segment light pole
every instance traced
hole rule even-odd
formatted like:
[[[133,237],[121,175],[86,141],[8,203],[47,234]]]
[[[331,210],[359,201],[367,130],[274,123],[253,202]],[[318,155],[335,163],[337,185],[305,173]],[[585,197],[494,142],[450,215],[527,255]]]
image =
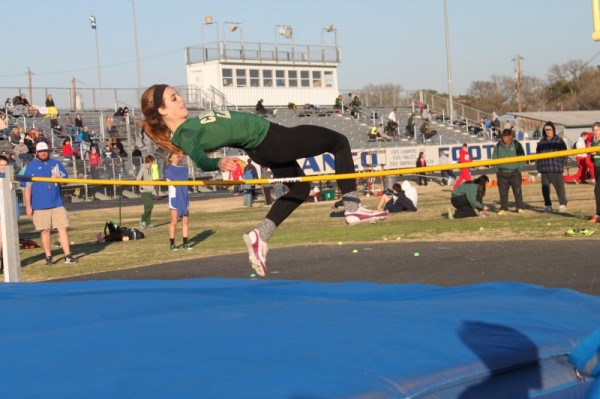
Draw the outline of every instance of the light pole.
[[[275,25],[275,48],[276,58],[277,62],[279,60],[279,56],[277,40],[277,35],[280,35],[287,39],[291,39],[292,45],[292,55],[293,53],[293,31],[292,27],[284,25]]]
[[[243,60],[245,58],[244,54],[243,31],[240,22],[236,22],[227,21],[223,22],[223,35],[224,47],[227,45],[225,44],[226,40],[225,27],[227,24],[230,32],[234,32],[238,30],[239,28],[240,36],[240,56]]]
[[[134,31],[134,41],[136,57],[136,61],[137,83],[137,96],[138,104],[140,103],[141,87],[141,79],[140,58],[139,53],[138,38],[136,18],[135,4],[135,0],[131,0],[132,4],[133,27]]]
[[[95,16],[89,16],[90,27],[94,30],[95,34],[96,49],[97,61],[97,66],[98,82],[100,94],[100,122],[101,136],[103,141],[105,138],[104,126],[103,103],[103,98],[102,85],[100,63],[100,58],[97,28],[96,20]]]
[[[325,62],[325,57],[324,36],[325,31],[329,33],[333,32],[334,34],[335,46],[335,58],[336,62],[339,62],[338,42],[337,35],[337,29],[334,29],[334,28],[333,24],[328,24],[322,29],[321,33],[321,37],[322,57],[322,61]]]
[[[451,60],[450,43],[449,39],[448,18],[448,13],[447,0],[444,0],[444,10],[445,30],[446,52],[447,63],[448,83],[449,107],[449,111],[450,123],[452,126],[453,118],[453,106],[452,83]]]
[[[206,25],[210,25],[215,24],[217,27],[216,32],[217,30],[217,56],[219,60],[221,57],[221,50],[218,25],[217,21],[214,20],[212,16],[205,16],[204,20],[204,24],[202,26],[202,43],[204,48],[204,26]],[[208,59],[208,53],[205,54],[207,54],[206,59]]]

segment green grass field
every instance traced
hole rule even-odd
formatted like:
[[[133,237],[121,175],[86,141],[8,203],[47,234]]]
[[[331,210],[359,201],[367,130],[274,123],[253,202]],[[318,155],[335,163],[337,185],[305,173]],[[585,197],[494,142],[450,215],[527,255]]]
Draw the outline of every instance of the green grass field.
[[[597,226],[590,226],[587,222],[595,210],[593,185],[567,184],[567,197],[569,201],[566,213],[544,214],[540,183],[523,184],[527,212],[522,215],[511,213],[501,216],[493,214],[487,218],[473,218],[458,220],[448,220],[446,215],[449,207],[450,189],[431,182],[428,187],[419,187],[418,213],[407,212],[391,215],[382,223],[347,227],[343,218],[330,218],[329,214],[333,201],[304,204],[280,226],[270,242],[270,248],[294,245],[333,244],[340,242],[390,242],[427,241],[438,242],[461,241],[524,240],[596,240],[600,235],[600,231],[589,237],[564,237],[565,230],[579,228],[595,230]],[[244,232],[255,227],[269,209],[256,206],[249,209],[242,207],[242,198],[238,196],[204,201],[193,201],[191,205],[190,240],[194,247],[193,251],[170,252],[168,246],[168,213],[166,201],[156,204],[153,213],[154,229],[145,231],[146,238],[142,240],[110,243],[96,243],[96,233],[102,230],[106,221],[119,219],[119,208],[70,212],[72,251],[81,263],[74,265],[64,265],[61,248],[52,248],[56,265],[52,267],[44,266],[42,249],[21,250],[22,281],[34,282],[104,271],[115,270],[171,261],[245,252],[245,246],[241,237]],[[142,205],[122,207],[122,226],[137,227],[142,210]],[[19,222],[20,237],[40,242],[38,233],[34,231],[30,217],[22,216]],[[492,209],[499,207],[497,188],[490,187],[484,202]],[[368,207],[376,207],[379,197],[361,198]],[[181,228],[179,224],[176,243],[181,246]],[[557,209],[556,197],[553,191],[552,197]],[[53,232],[52,240],[57,241],[57,235]]]

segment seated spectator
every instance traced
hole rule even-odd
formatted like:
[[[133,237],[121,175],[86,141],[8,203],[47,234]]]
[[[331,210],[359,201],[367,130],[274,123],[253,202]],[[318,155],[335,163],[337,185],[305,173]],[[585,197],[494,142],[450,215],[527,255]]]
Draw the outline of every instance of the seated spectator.
[[[259,99],[259,100],[256,105],[255,110],[256,113],[258,114],[265,115],[267,114],[267,110],[265,108],[263,104],[263,99]]]
[[[128,156],[128,154],[125,149],[123,144],[122,143],[120,138],[116,138],[113,146],[118,150],[117,152],[120,157],[124,157],[124,158]]]
[[[370,128],[368,134],[368,142],[376,142],[378,139],[378,135],[377,128],[378,127],[374,126]]]
[[[13,103],[9,96],[7,97],[4,104],[5,113],[10,114],[14,113],[13,112]]]
[[[10,135],[10,140],[13,144],[17,144],[24,139],[24,135],[22,135],[20,130],[23,128],[14,127],[11,132]]]
[[[438,132],[435,130],[433,130],[430,124],[430,120],[426,118],[420,128],[420,132],[423,136],[423,140],[427,140],[434,136]]]
[[[385,129],[382,123],[380,123],[377,129],[378,136],[378,140],[392,141],[393,139],[393,137],[392,136],[394,131],[392,130],[390,135],[387,134]]]
[[[337,109],[342,109],[343,105],[343,99],[341,95],[338,95],[338,96],[335,100],[334,108]]]
[[[78,132],[78,130],[75,125],[75,121],[71,118],[69,113],[64,114],[64,119],[62,125],[69,136],[75,136]]]
[[[407,136],[411,137],[409,138],[414,138],[415,132],[415,127],[414,116],[415,116],[412,112],[409,116],[406,127]]]
[[[417,210],[411,199],[408,198],[401,185],[397,183],[394,183],[391,194],[383,194],[380,200],[380,202],[377,208],[378,211],[383,210],[389,213],[395,213],[399,212],[406,211],[416,212]]]
[[[6,119],[6,115],[5,114],[0,112],[0,136],[2,136],[4,138],[8,138],[9,134],[8,127],[8,123]]]

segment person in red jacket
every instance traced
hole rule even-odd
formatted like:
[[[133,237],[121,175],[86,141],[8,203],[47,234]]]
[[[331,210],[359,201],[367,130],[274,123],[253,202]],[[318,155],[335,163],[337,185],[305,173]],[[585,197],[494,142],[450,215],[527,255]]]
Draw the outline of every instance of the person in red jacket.
[[[62,150],[62,156],[69,159],[73,157],[73,152],[70,140],[68,138],[63,141]]]
[[[469,168],[460,168],[460,175],[454,184],[453,189],[456,189],[461,183],[466,182],[471,182],[472,180],[471,174]],[[459,158],[458,163],[465,163],[473,161],[470,157],[468,150],[468,144],[464,143],[459,153]]]
[[[88,153],[90,171],[92,179],[99,179],[100,158],[100,154],[99,154],[96,146],[92,146],[89,155]]]

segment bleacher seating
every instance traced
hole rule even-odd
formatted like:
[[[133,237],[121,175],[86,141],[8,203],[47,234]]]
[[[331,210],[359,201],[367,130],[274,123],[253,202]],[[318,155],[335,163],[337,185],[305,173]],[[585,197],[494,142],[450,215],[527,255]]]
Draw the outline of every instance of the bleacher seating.
[[[354,119],[348,114],[343,114],[330,110],[324,112],[300,110],[280,109],[276,117],[270,119],[280,124],[291,127],[305,124],[323,126],[341,133],[347,136],[353,148],[369,147],[409,146],[423,143],[419,130],[422,120],[420,116],[415,118],[417,136],[416,140],[410,138],[406,133],[405,128],[412,110],[408,108],[396,108],[399,127],[399,133],[395,136],[393,141],[368,141],[368,133],[371,127],[380,123],[387,124],[387,116],[392,108],[372,109],[363,110],[359,119]],[[437,131],[436,135],[425,141],[425,144],[444,144],[453,145],[462,143],[479,142],[485,139],[472,134],[468,131],[466,126],[451,125],[434,119],[431,123],[433,129]],[[372,118],[373,114],[378,115],[377,119]]]

